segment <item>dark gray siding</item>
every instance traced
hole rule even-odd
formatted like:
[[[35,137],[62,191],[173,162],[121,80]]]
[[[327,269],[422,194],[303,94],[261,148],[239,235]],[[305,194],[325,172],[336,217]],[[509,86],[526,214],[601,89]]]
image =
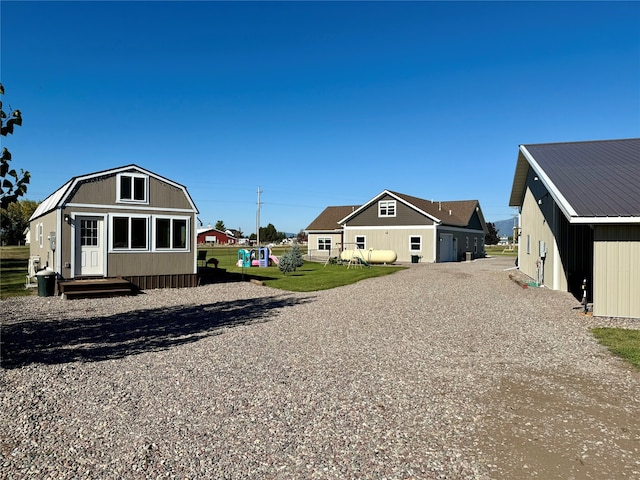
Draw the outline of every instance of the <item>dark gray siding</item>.
[[[348,222],[348,226],[397,226],[420,225],[432,225],[433,221],[429,218],[421,214],[414,209],[407,206],[403,203],[399,201],[396,202],[396,217],[386,217],[382,218],[378,217],[378,200],[395,200],[392,196],[385,195],[362,211]]]

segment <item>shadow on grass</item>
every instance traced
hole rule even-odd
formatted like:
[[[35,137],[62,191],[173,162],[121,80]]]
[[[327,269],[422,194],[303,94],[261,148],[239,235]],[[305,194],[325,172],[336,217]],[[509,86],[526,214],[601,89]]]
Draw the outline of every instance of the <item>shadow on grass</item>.
[[[308,302],[310,299],[266,297],[184,307],[184,306],[135,311],[103,317],[56,320],[30,320],[2,326],[0,347],[2,368],[11,369],[36,363],[55,364],[74,362],[88,362],[122,358],[131,355],[164,350],[177,346],[194,342],[207,337],[223,333],[225,329],[248,324],[267,322],[277,310]]]

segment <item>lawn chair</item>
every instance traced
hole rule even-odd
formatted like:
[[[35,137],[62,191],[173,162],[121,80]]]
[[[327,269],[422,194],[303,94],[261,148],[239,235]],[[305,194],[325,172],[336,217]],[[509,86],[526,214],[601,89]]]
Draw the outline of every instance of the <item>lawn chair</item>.
[[[206,266],[206,262],[207,252],[206,250],[198,250],[198,255],[197,259],[198,263],[198,266]],[[203,262],[203,265],[200,265],[200,262]]]

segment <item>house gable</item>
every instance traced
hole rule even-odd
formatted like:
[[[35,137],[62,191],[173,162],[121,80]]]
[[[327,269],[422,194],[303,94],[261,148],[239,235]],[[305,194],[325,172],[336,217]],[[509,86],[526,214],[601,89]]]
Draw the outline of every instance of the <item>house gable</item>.
[[[486,225],[477,200],[450,201],[439,201],[427,200],[391,191],[385,190],[357,210],[341,220],[340,223],[352,226],[381,226],[446,225],[455,227],[476,229],[486,231]],[[381,203],[395,201],[395,216],[381,216]]]
[[[433,225],[436,221],[434,218],[429,216],[401,198],[386,191],[373,200],[369,202],[349,217],[345,223],[350,227],[361,226],[399,226],[422,225]],[[381,209],[390,209],[394,210],[392,215],[381,213]]]

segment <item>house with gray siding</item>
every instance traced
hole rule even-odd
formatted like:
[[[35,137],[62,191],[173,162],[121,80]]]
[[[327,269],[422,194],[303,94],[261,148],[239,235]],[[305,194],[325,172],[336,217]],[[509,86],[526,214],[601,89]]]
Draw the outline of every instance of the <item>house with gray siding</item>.
[[[414,256],[425,262],[446,262],[464,260],[468,254],[474,258],[485,256],[484,237],[487,228],[478,200],[452,201],[433,201],[385,190],[360,206],[338,207],[330,207],[326,210],[307,227],[306,231],[309,236],[309,249],[315,248],[319,249],[315,243],[323,236],[338,246],[339,250],[363,249],[368,250],[392,250],[396,252],[398,262],[410,262]],[[343,217],[337,218],[340,212],[344,213]],[[324,230],[318,230],[321,224]]]
[[[29,220],[31,233],[30,256],[38,258],[41,267],[46,266],[55,272],[59,280],[91,278],[123,277],[140,288],[147,288],[197,285],[197,258],[195,227],[197,209],[185,187],[134,164],[108,170],[73,177],[40,204]]]
[[[586,302],[593,302],[593,315],[640,318],[640,138],[627,139],[520,145],[509,204],[519,209],[519,243],[518,264],[521,271],[542,285],[551,289],[570,292],[582,300],[586,290]]]

